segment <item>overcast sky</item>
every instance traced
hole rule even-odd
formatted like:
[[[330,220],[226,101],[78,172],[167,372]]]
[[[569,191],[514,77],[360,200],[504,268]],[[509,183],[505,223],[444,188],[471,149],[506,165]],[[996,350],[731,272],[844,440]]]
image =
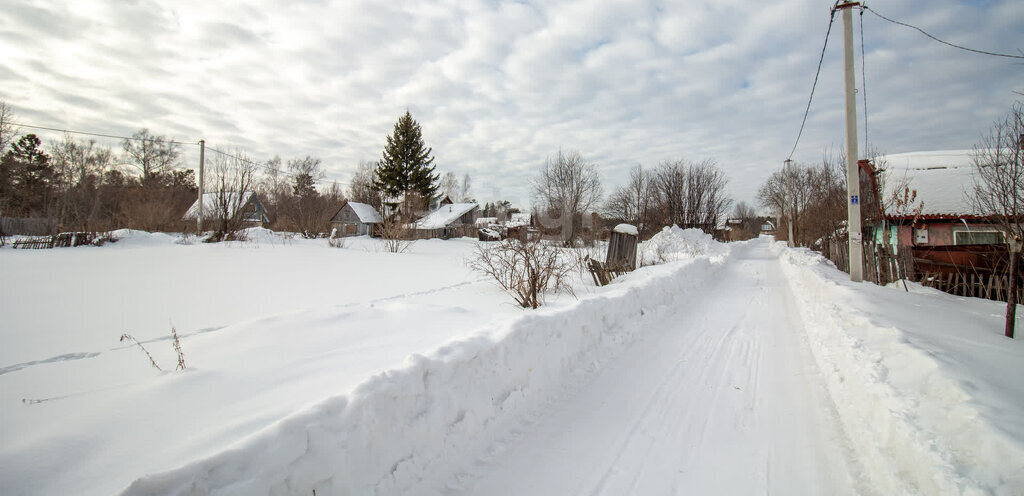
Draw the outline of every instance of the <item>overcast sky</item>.
[[[600,168],[607,193],[623,183],[630,166],[653,167],[665,160],[713,158],[728,175],[731,196],[753,204],[757,187],[787,158],[796,138],[829,22],[829,0],[643,2],[639,1],[294,1],[7,1],[0,8],[0,96],[26,124],[128,136],[140,127],[183,141],[200,140],[224,149],[239,149],[260,160],[311,155],[324,159],[328,178],[346,182],[360,160],[377,160],[397,118],[408,109],[420,123],[439,172],[470,173],[474,192],[480,202],[506,198],[521,207],[530,204],[530,181],[547,158],[560,150],[577,150]],[[954,49],[865,12],[863,16],[869,141],[886,153],[967,148],[1024,93],[1024,65],[1021,60],[983,56]],[[882,15],[918,26],[941,39],[978,49],[1017,54],[1024,50],[1024,1],[936,0],[869,3]],[[807,126],[793,159],[803,162],[819,161],[827,147],[843,147],[842,23],[837,13]],[[863,149],[864,103],[858,99],[859,138]],[[190,146],[185,159],[188,166],[198,164],[198,151]],[[859,45],[860,15],[854,14],[854,27]],[[858,88],[862,60],[857,47]],[[60,133],[37,132],[49,140]]]

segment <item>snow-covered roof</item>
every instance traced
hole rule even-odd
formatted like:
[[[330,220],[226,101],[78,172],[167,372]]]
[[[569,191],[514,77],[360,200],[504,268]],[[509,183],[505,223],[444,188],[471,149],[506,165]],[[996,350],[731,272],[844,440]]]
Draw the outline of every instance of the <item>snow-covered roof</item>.
[[[439,229],[447,226],[467,213],[478,207],[477,203],[453,203],[455,204],[445,205],[435,210],[430,212],[415,224],[415,229]]]
[[[895,194],[902,195],[903,191],[896,191],[904,183],[903,178],[908,180],[907,186],[918,193],[914,205],[923,201],[922,214],[928,216],[950,216],[977,215],[969,200],[967,193],[974,185],[974,168],[971,149],[904,153],[884,156],[884,164],[877,164],[889,171],[885,183],[884,199],[889,199]],[[900,215],[900,213],[888,211],[888,215]]]
[[[253,192],[247,192],[241,193],[241,198],[239,202],[239,192],[225,192],[229,218],[235,216],[235,209],[247,205],[254,194]],[[218,200],[220,193],[215,192],[211,193],[205,193],[202,198],[203,214],[205,218],[214,218],[220,214],[218,207]],[[189,207],[183,217],[184,221],[198,218],[199,203],[199,199]]]
[[[477,218],[474,224],[478,226],[486,226],[492,224],[497,224],[497,217],[481,217]]]
[[[506,223],[506,227],[512,227],[529,226],[531,223],[531,213],[512,213]]]
[[[362,223],[370,224],[375,223],[382,223],[383,219],[377,210],[370,205],[363,203],[349,201],[348,204]]]

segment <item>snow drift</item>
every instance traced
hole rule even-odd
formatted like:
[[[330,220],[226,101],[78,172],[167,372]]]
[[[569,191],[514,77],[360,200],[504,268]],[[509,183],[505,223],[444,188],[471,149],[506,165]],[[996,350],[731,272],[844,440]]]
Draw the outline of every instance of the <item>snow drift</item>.
[[[711,236],[698,229],[682,229],[674,225],[670,227],[665,227],[650,239],[639,246],[638,265],[648,265],[686,259],[699,256],[720,257],[725,255],[729,251],[727,246],[714,240]]]
[[[461,340],[453,341],[429,354],[411,356],[403,367],[378,374],[357,387],[352,394],[332,397],[287,418],[241,442],[230,450],[168,472],[140,477],[122,493],[126,495],[236,495],[325,494],[402,494],[430,475],[448,472],[470,453],[479,453],[496,438],[506,434],[520,419],[558,397],[572,381],[590,374],[642,331],[636,319],[652,307],[672,304],[681,294],[695,290],[722,266],[728,248],[710,248],[713,243],[707,235],[673,231],[673,237],[701,244],[718,255],[647,268],[624,276],[599,292],[564,307],[542,309]]]
[[[791,250],[776,242],[775,246],[803,317],[808,341],[828,388],[864,479],[881,494],[981,494],[1024,495],[1024,452],[1020,443],[997,431],[978,410],[978,402],[936,359],[936,354],[909,343],[906,330],[873,322],[870,308],[880,311],[877,300],[865,305],[866,291],[894,291],[865,284],[856,286],[818,254],[804,250]],[[947,323],[930,323],[948,333],[961,331]],[[913,314],[916,306],[905,300],[903,312]],[[916,322],[927,321],[927,316],[917,316]],[[1002,345],[1009,347],[1018,344],[1007,342]],[[900,291],[896,299],[907,295]]]

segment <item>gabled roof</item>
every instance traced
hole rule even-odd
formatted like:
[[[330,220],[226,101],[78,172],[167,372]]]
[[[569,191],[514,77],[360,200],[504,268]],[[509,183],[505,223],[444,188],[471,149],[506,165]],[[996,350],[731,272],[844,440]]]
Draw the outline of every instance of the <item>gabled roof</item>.
[[[362,223],[368,224],[379,223],[384,222],[379,212],[370,205],[363,203],[348,201],[347,205],[351,207],[353,211]]]
[[[884,199],[889,199],[895,194],[902,196],[903,191],[895,191],[903,182],[904,176],[909,182],[908,187],[917,192],[915,204],[923,202],[922,216],[934,218],[955,218],[979,215],[970,203],[968,192],[974,187],[974,167],[971,150],[951,150],[945,151],[916,152],[890,155],[883,157],[886,163],[882,166],[889,172],[885,184]],[[890,217],[900,215],[896,212],[886,212]]]
[[[233,192],[226,192],[225,197],[227,204],[229,218],[236,215],[235,209],[239,207],[243,207],[253,200],[258,200],[254,193],[248,191],[243,193]],[[203,212],[204,217],[209,218],[219,217],[218,200],[220,193],[214,192],[212,193],[205,193],[202,198]],[[184,221],[198,218],[199,203],[198,199],[189,208],[183,216]]]
[[[521,212],[519,213],[514,213],[510,214],[509,220],[505,223],[507,227],[512,227],[529,226],[531,223],[531,214],[527,212]]]
[[[442,206],[435,210],[430,212],[413,225],[417,229],[439,229],[447,226],[467,213],[477,208],[479,204],[473,203],[456,203]]]

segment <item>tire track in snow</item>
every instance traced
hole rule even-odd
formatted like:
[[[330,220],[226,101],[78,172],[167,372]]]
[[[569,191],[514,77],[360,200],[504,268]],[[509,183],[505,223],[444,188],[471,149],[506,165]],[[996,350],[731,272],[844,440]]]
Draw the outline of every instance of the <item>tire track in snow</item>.
[[[596,495],[692,493],[729,494],[771,493],[844,494],[853,492],[842,438],[829,407],[799,335],[800,321],[788,310],[790,296],[777,260],[770,255],[764,242],[734,248],[733,259],[707,287],[680,296],[679,305],[645,313],[641,325],[647,330],[634,343],[569,395],[547,409],[547,416],[526,423],[485,458],[467,461],[462,471],[434,490],[436,494],[475,494]]]

